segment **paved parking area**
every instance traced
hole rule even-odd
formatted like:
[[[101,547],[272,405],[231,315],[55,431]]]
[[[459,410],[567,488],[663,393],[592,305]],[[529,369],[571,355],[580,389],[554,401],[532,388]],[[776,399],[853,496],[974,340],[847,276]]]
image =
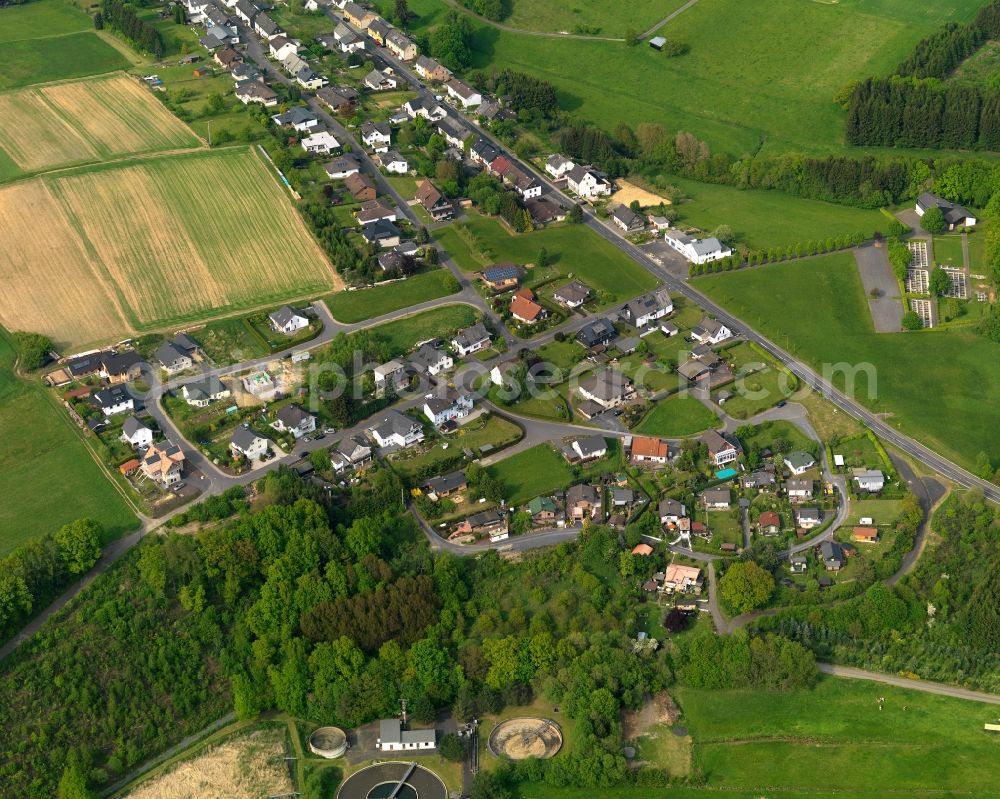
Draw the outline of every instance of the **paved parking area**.
[[[884,248],[870,244],[854,250],[859,272],[867,297],[875,332],[900,332],[904,307],[899,295],[898,283],[889,263]],[[878,296],[872,297],[873,290],[877,292]]]

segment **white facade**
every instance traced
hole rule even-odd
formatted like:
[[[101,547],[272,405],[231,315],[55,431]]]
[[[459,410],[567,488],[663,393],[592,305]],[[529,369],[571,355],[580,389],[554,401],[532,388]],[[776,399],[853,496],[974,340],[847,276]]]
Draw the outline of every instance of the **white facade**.
[[[309,153],[328,154],[333,150],[339,148],[339,143],[328,131],[323,131],[311,135],[301,140],[301,145],[304,150]]]
[[[664,233],[664,239],[669,246],[683,255],[688,261],[698,264],[704,264],[732,256],[732,249],[726,246],[717,237],[712,237],[702,240],[697,239],[676,231],[669,230]]]

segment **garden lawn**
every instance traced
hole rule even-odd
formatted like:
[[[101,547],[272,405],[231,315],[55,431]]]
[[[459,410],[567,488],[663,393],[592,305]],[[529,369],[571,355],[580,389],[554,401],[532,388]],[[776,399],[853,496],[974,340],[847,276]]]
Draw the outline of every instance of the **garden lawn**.
[[[747,419],[774,406],[777,402],[788,399],[794,392],[791,388],[793,382],[787,373],[774,367],[769,366],[762,370],[740,377],[722,389],[733,394],[722,407],[727,414],[738,419]]]
[[[70,421],[54,405],[39,382],[19,380],[11,370],[15,352],[4,333],[0,330],[0,438],[4,443],[0,456],[0,494],[5,498],[0,507],[0,557],[17,546],[79,518],[94,518],[106,528],[108,541],[136,527],[137,520],[121,496],[95,462]]]
[[[858,232],[870,237],[875,230],[883,229],[889,220],[877,210],[867,210],[791,196],[777,191],[742,190],[729,186],[703,183],[672,177],[667,180],[682,190],[690,199],[678,205],[681,221],[710,232],[720,225],[727,225],[732,229],[734,238],[754,248],[780,247],[835,238]]]
[[[7,89],[68,78],[74,78],[108,72],[131,66],[124,55],[92,31],[88,31],[47,38],[29,39],[8,42],[3,46],[4,66],[0,73],[0,90]],[[10,9],[0,9],[0,28],[2,28],[4,16]]]
[[[933,262],[938,265],[962,268],[964,264],[961,239],[960,235],[951,234],[934,236],[933,241]]]
[[[753,432],[750,436],[741,438],[741,442],[746,450],[755,445],[760,449],[773,448],[777,439],[784,439],[789,445],[788,451],[800,450],[811,451],[817,445],[789,421],[781,420],[764,422],[753,426]]]
[[[719,422],[719,418],[694,397],[686,395],[674,395],[656,403],[652,411],[644,417],[635,430],[638,434],[667,437],[679,437],[693,435],[717,426]]]
[[[473,325],[479,318],[479,313],[472,307],[461,303],[428,310],[376,326],[373,330],[386,339],[394,351],[401,353],[409,352],[417,342],[430,340],[436,338],[448,338],[459,329]]]
[[[517,425],[507,420],[491,415],[484,423],[481,417],[461,426],[455,434],[444,437],[429,448],[413,457],[408,457],[409,451],[403,450],[393,455],[390,459],[395,470],[407,476],[411,476],[420,472],[426,467],[452,458],[464,448],[477,450],[489,444],[496,450],[519,440],[524,435]],[[443,445],[448,445],[446,450]]]
[[[905,500],[883,499],[851,499],[848,521],[846,528],[850,533],[850,527],[856,525],[861,517],[868,517],[872,518],[876,526],[889,525],[895,522],[899,515]],[[886,531],[881,529],[880,536],[884,535]]]
[[[343,323],[355,323],[451,294],[458,284],[446,269],[438,269],[433,271],[413,276],[398,282],[356,291],[342,292],[329,296],[324,299],[333,317]]]
[[[566,488],[572,484],[574,479],[571,467],[549,444],[540,444],[488,467],[488,472],[504,486],[507,503],[512,506],[523,504],[532,498]]]
[[[997,345],[969,331],[958,328],[918,333],[875,334],[853,256],[847,252],[799,263],[781,264],[699,279],[692,284],[750,325],[821,372],[824,364],[870,364],[871,381],[864,368],[858,371],[853,396],[874,411],[892,414],[889,422],[967,468],[973,467],[978,453],[985,452],[1000,463],[1000,360]],[[846,389],[845,371],[834,372],[832,382],[842,390]]]
[[[535,263],[543,246],[553,261],[553,275],[572,275],[596,291],[605,293],[601,303],[602,307],[629,299],[654,288],[658,282],[653,276],[611,244],[583,225],[562,224],[524,234],[511,234],[496,220],[469,211],[466,218],[434,231],[434,235],[463,271],[477,271],[495,263],[509,261],[520,265]],[[482,256],[474,251],[456,229],[460,224],[477,243]]]
[[[516,28],[549,32],[583,33],[611,37],[623,37],[628,30],[645,31],[684,4],[685,0],[634,0],[628,4],[628,12],[623,15],[621,7],[598,0],[574,0],[570,3],[560,0],[513,0],[510,16],[503,20],[504,24]]]

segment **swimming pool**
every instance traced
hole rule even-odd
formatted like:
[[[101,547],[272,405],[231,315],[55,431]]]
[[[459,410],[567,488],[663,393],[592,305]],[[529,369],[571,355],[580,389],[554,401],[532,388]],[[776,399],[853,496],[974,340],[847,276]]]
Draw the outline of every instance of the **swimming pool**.
[[[733,477],[737,475],[737,470],[733,468],[730,468],[716,472],[716,477],[719,479],[728,479]]]

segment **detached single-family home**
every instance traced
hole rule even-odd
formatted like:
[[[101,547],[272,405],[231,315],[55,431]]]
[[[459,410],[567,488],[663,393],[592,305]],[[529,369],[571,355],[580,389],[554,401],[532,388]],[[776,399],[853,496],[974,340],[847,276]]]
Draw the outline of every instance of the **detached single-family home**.
[[[673,304],[669,293],[665,288],[657,291],[644,295],[627,303],[621,310],[620,317],[625,322],[638,329],[647,326],[673,312]]]
[[[214,54],[213,58],[223,69],[230,70],[243,63],[243,54],[228,45],[217,50]]]
[[[318,154],[328,154],[341,146],[338,141],[329,131],[323,130],[315,132],[301,140],[300,144],[306,152]]]
[[[723,244],[717,237],[712,237],[702,240],[695,238],[676,230],[669,229],[664,232],[664,240],[669,246],[683,255],[687,260],[697,264],[702,264],[722,259],[732,255],[732,249]]]
[[[181,389],[182,396],[186,403],[195,407],[206,407],[213,401],[230,397],[231,390],[216,377],[207,377],[183,385]]]
[[[792,555],[790,558],[790,571],[795,574],[802,574],[806,572],[808,568],[808,560],[806,556],[802,555]]]
[[[698,360],[689,360],[677,366],[677,373],[690,382],[697,382],[707,378],[710,374],[710,370],[707,365]]]
[[[573,309],[577,308],[583,305],[591,294],[591,290],[585,285],[578,281],[574,280],[555,290],[553,296],[554,300],[568,308]]]
[[[423,440],[424,436],[422,426],[411,418],[404,415],[398,411],[390,409],[383,414],[368,430],[369,434],[379,447],[405,447]]]
[[[270,446],[270,440],[247,427],[241,426],[235,429],[231,436],[229,450],[234,457],[244,456],[248,461],[260,460],[268,451]]]
[[[274,331],[290,335],[309,326],[309,319],[303,312],[286,305],[268,315],[269,324]]]
[[[256,33],[261,37],[269,40],[283,33],[282,28],[265,13],[261,12],[256,15],[253,22],[253,26]]]
[[[491,335],[482,322],[458,331],[452,340],[453,345],[460,356],[465,357],[472,353],[488,348],[491,343]]]
[[[798,527],[804,530],[814,529],[822,524],[822,514],[820,510],[815,508],[800,508],[795,511],[796,523]]]
[[[576,340],[587,349],[599,347],[613,341],[617,336],[617,332],[609,319],[599,318],[588,322],[576,334]]]
[[[100,367],[99,374],[106,379],[113,383],[125,382],[136,379],[141,375],[144,363],[143,358],[135,351],[131,349],[124,349],[116,351],[105,351],[100,354]]]
[[[571,443],[570,448],[578,460],[584,462],[602,458],[607,454],[607,441],[599,434],[576,439]]]
[[[356,218],[361,225],[366,225],[381,219],[387,220],[391,222],[395,222],[397,218],[397,210],[387,205],[379,199],[367,201],[363,203],[361,208],[356,213]]]
[[[604,369],[581,382],[578,389],[581,396],[605,409],[615,408],[623,405],[634,396],[635,390],[632,381],[620,372],[613,369]]]
[[[600,491],[591,484],[578,484],[571,487],[566,494],[566,505],[567,513],[574,521],[579,521],[588,516],[598,522],[602,515],[602,504]]]
[[[130,415],[123,422],[120,440],[135,448],[145,447],[151,444],[153,440],[153,430],[141,421],[135,415]]]
[[[702,502],[705,508],[715,510],[722,510],[730,508],[732,495],[731,490],[727,487],[717,487],[708,489],[702,492],[701,497]]]
[[[412,120],[419,116],[431,121],[435,122],[447,116],[447,111],[437,103],[419,98],[415,98],[404,103],[402,108]]]
[[[451,473],[430,478],[425,481],[419,488],[434,501],[468,489],[468,485],[464,472],[456,471]]]
[[[402,156],[395,150],[387,150],[380,155],[379,160],[382,167],[390,174],[406,174],[409,170],[409,165],[407,159]]]
[[[926,192],[920,195],[916,203],[915,209],[918,216],[923,217],[927,210],[934,207],[941,209],[948,229],[952,230],[959,226],[971,227],[976,225],[978,220],[974,215],[961,205],[951,202],[929,192]]]
[[[611,181],[604,175],[592,167],[573,165],[565,174],[568,188],[579,196],[591,199],[596,197],[610,194],[612,187]]]
[[[513,187],[520,197],[525,201],[539,198],[542,193],[542,184],[534,175],[515,165],[512,165],[504,174],[504,182]]]
[[[526,508],[527,512],[531,515],[532,525],[538,525],[549,523],[560,520],[562,516],[562,510],[560,504],[551,496],[540,496],[534,498],[527,503]]]
[[[483,137],[479,137],[470,147],[469,152],[470,159],[474,162],[485,166],[489,164],[501,154],[492,143]]]
[[[334,32],[334,36],[341,52],[349,54],[356,52],[363,52],[366,48],[365,39],[342,23],[337,25]]]
[[[731,330],[724,324],[717,320],[706,317],[691,331],[691,338],[699,343],[714,346],[728,339],[732,336]]]
[[[285,406],[278,410],[271,425],[275,429],[282,432],[289,432],[297,439],[316,430],[316,417],[304,410],[300,405],[294,403]]]
[[[198,348],[197,344],[186,334],[180,334],[171,340],[163,342],[156,350],[154,357],[170,375],[193,366],[195,352]]]
[[[470,516],[456,527],[455,534],[462,535],[488,535],[493,542],[507,539],[509,531],[507,511],[498,508],[494,508]]]
[[[287,56],[294,54],[298,54],[298,44],[284,35],[278,35],[269,41],[268,46],[272,57],[282,62]]]
[[[377,152],[386,152],[391,142],[391,131],[390,126],[386,123],[379,123],[367,121],[361,125],[360,130],[361,137],[365,145]]]
[[[645,218],[634,212],[627,206],[619,204],[611,211],[611,218],[614,224],[626,233],[639,231],[645,228]]]
[[[241,63],[232,68],[232,75],[234,82],[237,87],[241,84],[248,81],[257,82],[262,82],[263,78],[260,72],[253,64]]]
[[[407,382],[407,374],[405,366],[401,361],[395,359],[375,367],[373,371],[376,391],[380,395],[387,387],[394,391]]]
[[[802,451],[793,451],[784,456],[783,463],[790,473],[797,476],[803,474],[816,465],[815,458],[809,453]]]
[[[633,548],[631,552],[632,556],[639,556],[646,557],[651,556],[654,552],[653,547],[648,544],[640,543]]]
[[[433,376],[452,368],[454,364],[454,360],[451,355],[428,344],[423,344],[411,356],[410,360],[417,372],[426,372]]]
[[[364,80],[364,85],[372,91],[389,91],[398,88],[398,78],[376,69],[367,74]]]
[[[813,481],[806,479],[790,479],[786,481],[785,486],[789,500],[793,502],[801,502],[813,499]]]
[[[852,480],[857,484],[859,491],[866,491],[872,493],[878,493],[884,488],[885,480],[884,474],[879,470],[854,469]]]
[[[781,529],[781,523],[779,514],[777,512],[768,510],[761,513],[758,519],[758,529],[764,535],[777,535]]]
[[[560,179],[566,176],[566,174],[576,166],[573,161],[560,154],[553,154],[547,159],[545,167],[546,172],[555,179]]]
[[[776,481],[775,475],[771,472],[764,470],[758,470],[746,476],[742,479],[743,486],[761,491],[771,490],[775,487]]]
[[[415,43],[400,31],[393,29],[385,37],[384,46],[398,58],[404,61],[408,61],[417,57],[418,53],[418,49]]]
[[[449,117],[445,117],[437,122],[437,131],[446,141],[450,145],[457,148],[463,148],[465,139],[470,136],[470,131],[465,125],[454,119]]]
[[[463,392],[458,392],[448,389],[444,394],[427,398],[423,407],[424,415],[437,427],[447,422],[465,418],[472,412],[474,406],[473,395]]]
[[[324,165],[324,170],[331,179],[345,179],[360,172],[360,167],[356,157],[351,154],[345,154],[336,158]]]
[[[500,263],[489,268],[480,273],[480,278],[493,292],[501,292],[518,287],[520,279],[524,273],[522,268],[510,263]]]
[[[258,103],[266,107],[274,106],[278,104],[278,95],[269,87],[254,80],[245,80],[238,85],[235,91],[236,96],[245,104]]]
[[[353,199],[357,202],[363,202],[375,199],[377,194],[375,185],[369,177],[362,173],[352,173],[345,179],[345,186],[351,194]]]
[[[128,411],[134,410],[134,401],[127,387],[123,385],[116,385],[109,388],[103,389],[93,393],[90,398],[91,403],[106,416],[111,416]]]
[[[839,543],[832,541],[824,541],[820,546],[820,554],[827,571],[839,571],[843,566],[845,561],[845,557],[843,549]]]
[[[723,466],[739,459],[740,450],[738,446],[724,437],[714,430],[707,430],[700,437],[700,441],[706,445],[710,459],[715,466]]]
[[[424,180],[418,186],[415,195],[415,199],[431,217],[435,222],[451,218],[453,214],[453,205],[430,180]]]
[[[361,234],[365,241],[371,244],[377,244],[382,248],[391,248],[399,245],[401,238],[401,231],[394,223],[384,219],[379,219],[362,227]]]
[[[663,498],[658,505],[658,513],[661,524],[677,524],[683,519],[687,519],[687,511],[685,506],[677,500],[669,498]]]
[[[333,0],[305,0],[304,7],[307,11],[321,11],[329,7],[333,4]]]
[[[515,293],[512,298],[510,309],[511,315],[514,319],[524,324],[533,324],[546,316],[546,311],[540,304],[536,302],[534,293],[531,289],[525,288]]]
[[[465,108],[470,108],[478,106],[482,103],[482,96],[480,92],[462,81],[455,79],[451,79],[446,85],[448,95],[460,103]]]
[[[341,114],[350,113],[353,109],[356,103],[357,95],[355,91],[346,87],[334,87],[326,86],[316,91],[316,97],[334,112]]]
[[[340,442],[331,454],[331,462],[338,473],[350,469],[360,468],[370,463],[372,450],[361,437],[347,437]]]
[[[671,563],[665,570],[662,586],[664,591],[670,593],[678,592],[700,594],[703,583],[700,568]]]
[[[452,73],[446,68],[434,59],[424,55],[420,55],[416,60],[414,65],[414,69],[419,76],[424,79],[432,82],[443,83],[451,79]]]
[[[181,478],[185,461],[185,457],[179,446],[168,440],[161,443],[151,443],[141,459],[140,470],[144,476],[159,485],[168,486],[178,482]]]
[[[658,437],[640,436],[633,436],[632,441],[630,458],[633,463],[645,463],[666,464],[669,458],[669,447],[668,442]]]

